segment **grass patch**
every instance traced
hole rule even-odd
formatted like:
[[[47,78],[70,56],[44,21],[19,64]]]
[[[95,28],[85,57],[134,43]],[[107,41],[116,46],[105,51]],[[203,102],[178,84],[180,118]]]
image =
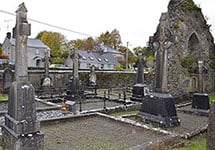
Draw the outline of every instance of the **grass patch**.
[[[211,94],[209,94],[209,99],[210,103],[214,101],[215,101],[215,93]]]
[[[8,96],[0,94],[0,100],[8,100]],[[0,150],[1,150],[1,149],[0,148]]]
[[[136,110],[134,111],[126,111],[114,113],[110,114],[111,116],[118,117],[118,116],[132,114],[133,115],[134,113],[134,115],[138,113],[140,111]]]
[[[206,150],[206,140],[200,140],[202,141],[198,141],[192,142],[181,148],[176,148],[172,150]]]

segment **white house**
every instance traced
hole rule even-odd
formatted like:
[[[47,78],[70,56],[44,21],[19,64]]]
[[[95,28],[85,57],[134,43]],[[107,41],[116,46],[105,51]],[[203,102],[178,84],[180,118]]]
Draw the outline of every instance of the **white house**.
[[[114,57],[112,53],[108,52],[94,51],[80,50],[76,50],[76,51],[79,55],[80,59],[79,60],[79,69],[90,69],[92,65],[96,66],[97,69],[104,70],[114,70],[114,66],[118,64],[120,64],[119,63],[115,57]],[[73,62],[70,56],[65,60],[65,65],[71,68],[73,67]]]
[[[48,51],[49,57],[50,55],[50,48],[46,45],[40,40],[38,39],[28,38],[27,44],[28,56],[28,67],[44,67],[44,64],[42,60],[43,59],[45,55],[45,51]],[[7,33],[7,35],[2,45],[2,48],[3,54],[9,56],[9,59],[13,61],[15,61],[15,40],[12,36],[11,38],[11,33]]]

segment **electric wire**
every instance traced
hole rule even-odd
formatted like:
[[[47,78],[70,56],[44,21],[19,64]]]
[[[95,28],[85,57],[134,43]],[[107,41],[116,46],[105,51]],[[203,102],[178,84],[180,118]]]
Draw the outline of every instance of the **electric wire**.
[[[81,35],[91,37],[98,37],[96,36],[85,33],[77,31],[62,27],[54,25],[47,23],[37,20],[29,18],[28,19],[28,20],[34,22],[45,25],[51,27],[62,30],[70,32]],[[0,12],[6,14],[14,16],[16,16],[16,14],[6,11],[2,10],[0,10]]]

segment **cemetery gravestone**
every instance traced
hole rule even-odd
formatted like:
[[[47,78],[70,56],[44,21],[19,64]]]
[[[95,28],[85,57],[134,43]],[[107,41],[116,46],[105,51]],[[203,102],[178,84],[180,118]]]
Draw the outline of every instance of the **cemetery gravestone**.
[[[7,67],[4,71],[3,76],[3,93],[8,94],[9,94],[9,91],[13,81],[14,75],[11,68]]]
[[[194,111],[198,111],[208,113],[209,107],[210,109],[209,102],[209,97],[207,93],[204,93],[204,75],[203,77],[204,72],[203,68],[204,66],[203,61],[198,61],[198,65],[199,71],[198,70],[199,75],[198,79],[199,79],[198,89],[199,89],[198,91],[200,92],[196,93],[193,94],[192,109],[197,109]]]
[[[15,68],[15,80],[12,85],[10,91],[8,105],[8,112],[5,117],[5,125],[3,125],[2,132],[3,144],[4,142],[3,148],[6,150],[44,150],[44,135],[40,131],[40,124],[36,117],[36,106],[34,94],[34,87],[29,83],[28,78],[27,55],[27,40],[30,33],[30,25],[27,20],[27,10],[23,2],[16,11],[16,26],[14,30],[16,42],[15,45],[16,56],[15,61],[16,61]]]
[[[136,101],[137,101],[141,102],[143,98],[145,93],[145,89],[146,85],[144,83],[144,68],[146,65],[146,61],[145,63],[144,57],[143,55],[139,53],[138,55],[138,59],[135,65],[136,65],[138,69],[137,72],[136,84],[133,87],[132,91],[132,95],[131,100]]]
[[[82,86],[80,79],[79,81],[79,76],[78,72],[79,68],[79,55],[76,51],[75,49],[74,51],[70,56],[73,60],[73,75],[69,80],[67,84],[67,90],[65,98],[67,100],[75,100],[79,98],[83,98],[84,97],[84,93],[83,84]]]
[[[168,59],[168,53],[172,45],[172,44],[174,37],[170,31],[167,24],[163,23],[160,27],[162,29],[160,33],[160,37],[155,40],[153,44],[156,54],[155,74],[154,89],[155,92],[151,93],[148,93],[142,100],[142,105],[140,111],[137,115],[138,116],[144,118],[144,120],[154,123],[154,122],[160,126],[163,127],[176,126],[180,124],[180,121],[177,116],[175,105],[173,97],[169,94],[168,93],[167,85],[168,71],[168,63],[167,65]],[[166,18],[165,14],[161,19],[161,20]]]

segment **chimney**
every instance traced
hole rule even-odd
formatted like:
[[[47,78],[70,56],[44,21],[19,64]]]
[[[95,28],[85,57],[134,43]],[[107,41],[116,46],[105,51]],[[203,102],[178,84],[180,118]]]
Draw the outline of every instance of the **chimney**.
[[[6,35],[9,40],[11,37],[11,33],[9,32],[8,31]]]

